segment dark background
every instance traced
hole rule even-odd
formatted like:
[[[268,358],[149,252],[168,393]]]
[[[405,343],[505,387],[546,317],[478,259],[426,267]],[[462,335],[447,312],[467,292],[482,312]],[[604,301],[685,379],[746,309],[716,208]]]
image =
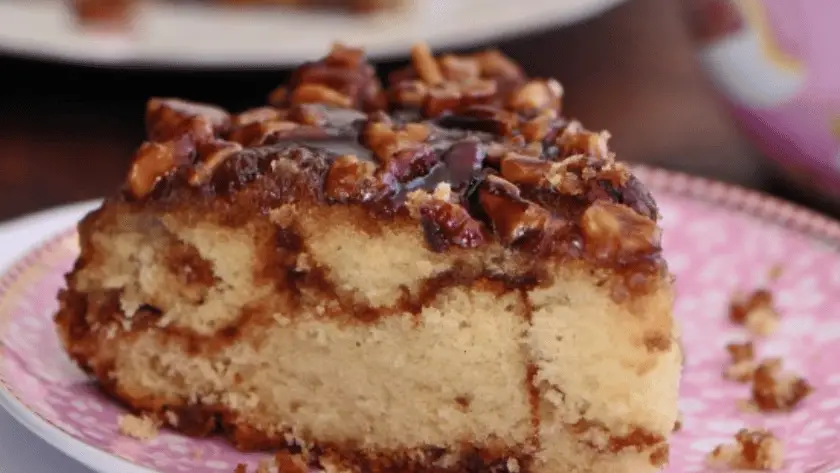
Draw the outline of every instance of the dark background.
[[[758,153],[739,133],[695,61],[694,50],[678,0],[632,0],[598,18],[566,28],[495,44],[522,63],[531,75],[558,77],[565,87],[565,114],[581,119],[589,128],[611,130],[613,146],[620,158],[711,177],[801,201],[799,195],[781,186]],[[266,93],[285,79],[287,71],[265,72],[236,71],[190,72],[99,69],[0,57],[3,84],[0,96],[0,220],[50,206],[101,196],[112,192],[122,180],[131,153],[143,138],[143,112],[145,100],[151,95],[175,96],[216,102],[237,110],[264,103]],[[395,62],[381,65],[383,71],[396,66]]]

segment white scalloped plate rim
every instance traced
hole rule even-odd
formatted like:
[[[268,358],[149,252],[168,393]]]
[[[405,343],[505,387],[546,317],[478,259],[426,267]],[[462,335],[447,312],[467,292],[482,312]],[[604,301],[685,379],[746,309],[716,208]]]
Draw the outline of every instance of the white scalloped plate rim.
[[[365,47],[370,56],[379,59],[403,56],[414,41],[426,40],[435,48],[465,47],[578,22],[603,12],[627,0],[496,0],[488,7],[487,0],[416,0],[413,8],[357,17],[277,8],[276,13],[241,7],[234,9],[190,3],[174,5],[159,2],[150,4],[143,10],[141,26],[133,36],[98,35],[80,32],[69,19],[64,0],[32,0],[24,2],[0,2],[0,51],[29,57],[92,65],[128,67],[133,66],[193,68],[265,68],[293,65],[322,55],[333,41],[338,40]]]
[[[828,244],[840,251],[840,222],[804,207],[762,193],[725,183],[672,171],[639,165],[634,165],[633,170],[654,194],[661,193],[708,203],[718,204],[735,213],[746,214]],[[0,405],[27,429],[54,447],[100,473],[158,473],[153,470],[128,460],[106,450],[91,446],[33,411],[14,392],[10,383],[0,371]],[[9,304],[4,300],[14,285],[25,275],[38,270],[35,264],[45,256],[65,245],[77,245],[75,228],[65,229],[26,253],[10,266],[0,278],[0,331],[9,317],[6,311]],[[98,201],[88,201],[34,214],[28,218],[24,217],[20,222],[33,221],[38,217],[48,218],[57,211],[78,212],[92,208]],[[834,462],[802,473],[840,473],[840,453]]]

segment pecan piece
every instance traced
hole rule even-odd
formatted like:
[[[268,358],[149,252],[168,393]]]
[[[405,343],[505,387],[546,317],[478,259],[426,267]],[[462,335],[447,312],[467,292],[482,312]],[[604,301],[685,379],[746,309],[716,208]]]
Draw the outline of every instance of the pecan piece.
[[[506,154],[501,160],[501,167],[500,169],[502,177],[515,184],[538,185],[546,180],[546,174],[552,169],[553,163],[511,152]]]
[[[333,201],[344,202],[354,199],[365,201],[376,195],[384,186],[373,177],[376,167],[373,162],[361,160],[352,155],[343,155],[336,159],[328,172],[325,182],[325,195]]]
[[[431,85],[436,85],[441,83],[445,80],[437,62],[427,44],[423,43],[418,43],[411,50],[412,63],[418,75],[422,80]]]
[[[414,108],[418,109],[422,107],[425,102],[428,95],[428,87],[424,82],[417,80],[406,80],[398,83],[391,88],[391,100],[397,105],[408,108]]]
[[[200,158],[189,173],[188,182],[194,186],[199,186],[209,181],[215,169],[231,155],[243,149],[240,144],[231,142],[218,140],[214,142],[206,143],[199,145],[197,149]]]
[[[463,83],[473,81],[480,78],[482,70],[479,60],[474,57],[464,56],[458,56],[449,54],[440,58],[439,62],[443,75],[446,80]]]
[[[180,143],[176,141],[170,141],[165,143],[151,142],[146,142],[142,144],[135,154],[129,172],[127,180],[129,192],[136,198],[141,198],[151,193],[157,183],[172,172],[180,165],[187,163],[191,149],[186,148]]]
[[[504,245],[514,245],[527,237],[530,239],[541,235],[543,230],[550,218],[549,212],[538,205],[521,198],[518,188],[510,182],[490,174],[479,191],[479,200],[485,213],[489,218],[500,241]]]
[[[223,109],[215,106],[191,102],[179,99],[169,98],[152,98],[147,102],[146,111],[146,125],[148,140],[162,142],[177,138],[192,130],[200,128],[208,131],[200,134],[195,138],[204,139],[212,139],[214,135],[225,132],[230,125],[231,121],[230,115]]]
[[[445,82],[441,82],[429,88],[423,107],[423,112],[426,117],[437,117],[445,113],[455,111],[460,107],[463,96],[459,87],[452,83]]]
[[[553,80],[532,80],[521,87],[514,93],[509,102],[509,107],[520,112],[528,112],[548,110],[555,111],[559,111],[561,98],[563,93],[562,87],[557,81]]]
[[[253,147],[262,145],[271,137],[277,134],[289,132],[298,128],[300,125],[291,121],[282,120],[272,121],[254,122],[234,130],[229,135],[230,140],[241,144],[247,147]]]
[[[610,260],[622,258],[656,250],[660,245],[660,232],[656,222],[637,213],[628,206],[602,201],[596,201],[583,213],[580,223],[583,236],[588,252],[597,258]]]
[[[304,83],[295,89],[291,94],[290,101],[292,105],[315,103],[325,104],[340,107],[349,108],[353,105],[351,97],[340,92],[325,85],[314,83]]]
[[[481,223],[472,218],[464,207],[456,203],[450,202],[451,194],[448,184],[440,184],[435,190],[434,194],[421,190],[414,191],[408,195],[407,205],[412,216],[420,220],[427,243],[433,251],[442,252],[454,245],[463,248],[473,248],[479,246],[484,240],[484,233]]]
[[[270,106],[263,106],[244,111],[235,115],[231,120],[233,127],[241,127],[255,123],[269,121],[274,121],[282,119],[284,114],[281,110]]]

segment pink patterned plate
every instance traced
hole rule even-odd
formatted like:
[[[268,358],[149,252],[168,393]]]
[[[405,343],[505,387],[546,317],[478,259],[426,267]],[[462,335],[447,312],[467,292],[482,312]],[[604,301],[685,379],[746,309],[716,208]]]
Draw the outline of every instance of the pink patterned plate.
[[[663,211],[667,257],[679,284],[676,311],[683,329],[687,360],[682,386],[681,409],[684,415],[684,428],[674,436],[669,472],[704,472],[703,456],[719,443],[731,441],[733,434],[744,426],[770,428],[786,445],[785,473],[829,473],[840,467],[840,370],[833,368],[840,353],[840,288],[840,224],[779,201],[725,185],[664,171],[639,168],[636,173],[653,189]],[[78,251],[75,231],[62,234],[24,256],[0,281],[0,404],[32,431],[65,452],[101,472],[232,472],[238,462],[255,465],[262,455],[243,455],[217,440],[196,440],[165,432],[147,444],[117,434],[117,419],[122,409],[100,394],[63,354],[51,324],[57,292]],[[725,343],[744,339],[746,334],[727,321],[727,306],[732,293],[738,289],[751,290],[766,282],[769,270],[780,263],[784,271],[771,285],[783,318],[779,331],[757,343],[758,356],[782,356],[787,368],[803,375],[816,389],[793,413],[776,415],[743,414],[736,403],[748,397],[748,386],[722,380],[721,372],[728,360]]]

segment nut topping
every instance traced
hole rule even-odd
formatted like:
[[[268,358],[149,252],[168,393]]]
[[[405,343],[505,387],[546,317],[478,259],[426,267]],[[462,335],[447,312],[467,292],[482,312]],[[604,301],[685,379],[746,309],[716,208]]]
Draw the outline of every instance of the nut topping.
[[[291,95],[290,99],[292,105],[318,103],[348,108],[352,106],[352,102],[350,97],[324,85],[314,84],[304,84],[294,90]]]
[[[460,88],[453,83],[446,82],[437,84],[431,87],[428,92],[423,108],[424,115],[428,117],[436,117],[448,112],[457,110],[461,106],[462,94]]]
[[[217,141],[200,145],[198,146],[198,154],[203,158],[198,161],[188,177],[189,183],[194,186],[199,186],[209,181],[215,169],[231,155],[243,149],[241,144],[224,141]]]
[[[476,247],[484,241],[484,232],[480,223],[471,217],[463,206],[447,201],[451,196],[450,190],[446,184],[440,184],[432,194],[424,190],[413,191],[407,197],[407,206],[412,217],[420,220],[427,242],[432,250],[439,252],[445,251],[451,245],[467,248]]]
[[[178,143],[170,141],[166,143],[147,142],[142,145],[136,153],[131,166],[127,180],[130,192],[134,197],[141,198],[147,195],[153,190],[156,183],[176,168],[181,157],[179,152]]]
[[[414,46],[411,51],[412,63],[418,74],[422,80],[431,85],[437,85],[443,82],[444,78],[438,65],[428,46],[424,42]]]
[[[649,252],[660,246],[660,233],[654,221],[637,213],[627,206],[601,201],[596,201],[585,211],[581,219],[581,228],[587,249],[594,257],[601,259],[621,259],[635,254]]]
[[[550,217],[549,212],[537,205],[520,198],[518,189],[511,183],[495,176],[489,175],[486,181],[486,186],[479,191],[479,198],[483,208],[503,244],[510,245],[529,235],[533,235],[541,231]]]
[[[468,57],[452,55],[445,55],[439,61],[443,74],[448,81],[464,83],[473,81],[481,77],[481,65],[478,59],[472,57]]]
[[[335,160],[328,173],[325,183],[325,193],[328,198],[340,202],[344,202],[354,198],[358,198],[363,201],[371,197],[374,184],[373,175],[376,169],[375,163],[368,161],[361,161],[356,156],[344,155]]]
[[[522,112],[548,110],[558,111],[560,107],[560,101],[563,92],[562,88],[558,82],[554,80],[541,81],[535,80],[527,83],[518,90],[512,97],[510,103],[510,107],[515,110]]]
[[[406,108],[421,108],[425,102],[429,91],[428,87],[424,82],[417,80],[410,80],[401,82],[394,86],[392,93],[392,100],[397,104]]]
[[[546,174],[554,165],[550,162],[514,153],[508,153],[501,161],[501,175],[507,180],[516,184],[534,185],[538,185],[546,180]]]
[[[283,112],[276,108],[268,106],[264,106],[245,111],[235,115],[232,119],[232,125],[235,127],[242,127],[254,123],[279,120],[284,116]]]
[[[451,246],[469,248],[488,241],[536,256],[584,258],[598,266],[628,268],[625,293],[643,290],[661,265],[656,206],[645,189],[614,157],[608,148],[608,134],[592,132],[560,116],[563,89],[555,80],[527,79],[518,65],[497,51],[435,58],[425,44],[412,50],[412,66],[389,75],[390,86],[386,92],[361,50],[336,44],[328,56],[296,68],[289,82],[272,92],[268,105],[230,116],[224,109],[172,99],[153,99],[148,103],[147,124],[150,141],[139,150],[128,177],[124,198],[172,199],[225,197],[231,204],[250,209],[264,209],[301,200],[362,206],[372,215],[403,219],[407,210],[418,222],[430,247],[439,252]]]
[[[212,139],[213,135],[224,132],[230,126],[230,115],[224,110],[218,107],[176,99],[152,98],[147,102],[146,113],[146,125],[148,138],[152,141],[162,142],[177,138],[192,130],[204,127],[209,131],[200,134],[201,139]]]
[[[500,78],[515,79],[523,77],[524,75],[519,65],[498,50],[489,50],[478,53],[474,57],[479,63],[481,70],[482,77],[493,78]]]
[[[274,121],[254,122],[245,126],[234,130],[229,137],[230,140],[241,144],[247,147],[251,147],[263,145],[269,137],[279,133],[283,133],[297,129],[300,125],[293,122],[282,120]]]

